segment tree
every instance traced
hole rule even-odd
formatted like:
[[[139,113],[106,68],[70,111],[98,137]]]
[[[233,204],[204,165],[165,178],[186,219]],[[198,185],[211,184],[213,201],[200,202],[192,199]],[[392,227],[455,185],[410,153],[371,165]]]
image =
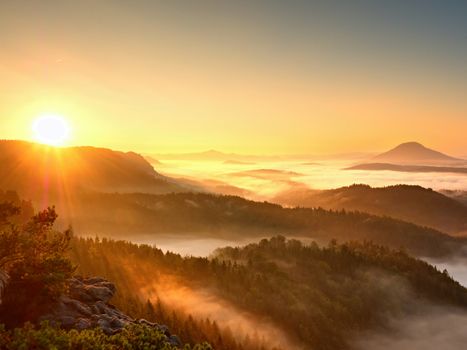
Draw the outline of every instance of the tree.
[[[0,207],[0,269],[9,274],[9,281],[5,289],[0,310],[0,321],[9,326],[15,326],[20,325],[26,321],[34,321],[48,305],[56,299],[66,288],[66,282],[71,276],[75,269],[70,260],[65,256],[72,236],[71,228],[62,232],[53,230],[57,215],[54,208],[48,208],[32,217],[30,221],[21,227],[12,224],[9,218],[13,215],[18,213],[18,209],[11,205],[3,204]]]

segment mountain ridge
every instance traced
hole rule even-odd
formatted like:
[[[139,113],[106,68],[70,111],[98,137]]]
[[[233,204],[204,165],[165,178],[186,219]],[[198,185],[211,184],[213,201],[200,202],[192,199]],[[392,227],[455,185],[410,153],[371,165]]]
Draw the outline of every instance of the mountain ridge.
[[[441,193],[420,186],[406,185],[400,185],[381,187],[370,187],[369,185],[355,184],[355,185],[328,190],[302,190],[286,192],[276,197],[275,201],[281,204],[291,206],[316,207],[333,210],[356,210],[377,215],[385,215],[424,226],[430,227],[453,234],[460,234],[467,231],[467,206],[460,202]]]
[[[106,192],[129,192],[142,191],[150,193],[163,193],[187,190],[174,180],[157,172],[149,162],[141,155],[137,153],[116,151],[106,148],[87,146],[57,148],[31,142],[15,140],[0,140],[0,188],[6,190],[14,190],[23,198],[31,199],[36,203],[73,195],[76,191],[89,190],[96,190]]]
[[[443,153],[426,147],[419,142],[411,141],[409,142],[402,143],[386,152],[379,154],[372,158],[372,160],[378,162],[401,163],[428,162],[428,163],[435,162],[459,162],[464,160],[452,157]]]

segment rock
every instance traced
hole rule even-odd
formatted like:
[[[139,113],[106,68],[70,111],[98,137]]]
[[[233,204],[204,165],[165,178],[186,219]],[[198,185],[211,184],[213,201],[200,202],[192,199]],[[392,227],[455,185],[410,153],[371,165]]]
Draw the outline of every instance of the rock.
[[[75,277],[70,280],[70,296],[81,301],[86,302],[98,301],[107,302],[111,299],[116,291],[116,288],[114,284],[103,279],[98,277],[94,278],[83,279],[79,277]]]
[[[165,334],[170,334],[169,331],[168,327],[165,325],[159,325],[158,327],[161,332]]]
[[[98,312],[99,313],[103,314],[107,312],[107,305],[102,301],[97,301],[94,305]]]
[[[99,326],[104,332],[104,333],[108,334],[112,334],[113,332],[113,330],[111,326],[109,321],[103,318],[100,318],[97,322],[97,326]]]
[[[183,345],[180,339],[177,335],[172,335],[168,336],[168,339],[171,344],[177,346],[177,347],[181,347]]]
[[[114,306],[108,303],[111,298],[116,292],[116,288],[114,284],[100,277],[85,278],[77,276],[69,280],[69,293],[66,295],[61,295],[53,306],[48,314],[42,316],[38,321],[47,320],[54,325],[59,325],[66,329],[77,329],[79,331],[98,327],[102,329],[105,334],[110,335],[118,333],[126,326],[132,324],[139,324],[158,329],[166,336],[169,343],[178,347],[182,346],[180,339],[175,335],[170,334],[168,327],[143,319],[136,320],[123,313]]]
[[[110,289],[105,286],[89,286],[86,291],[87,291],[87,294],[91,296],[94,300],[98,301],[107,302],[111,299],[114,294],[114,292]]]
[[[57,318],[55,323],[57,323],[61,326],[65,328],[69,328],[74,326],[76,322],[76,318],[72,316],[67,315],[63,315]]]
[[[67,298],[66,297],[62,299],[63,303],[67,305],[67,308],[71,308],[81,315],[86,316],[88,317],[92,315],[92,312],[90,307],[82,302],[73,299]]]
[[[84,318],[80,318],[75,322],[74,327],[79,331],[92,328],[92,324],[91,320]]]
[[[154,327],[159,326],[155,323],[151,322],[144,319],[140,319],[136,321],[139,324],[147,325],[151,327]]]
[[[104,282],[108,282],[108,281],[101,277],[96,277],[84,278],[77,276],[79,277],[75,277],[87,284],[96,284]]]
[[[121,329],[125,327],[129,322],[126,321],[118,318],[116,317],[114,317],[110,322],[112,328]]]

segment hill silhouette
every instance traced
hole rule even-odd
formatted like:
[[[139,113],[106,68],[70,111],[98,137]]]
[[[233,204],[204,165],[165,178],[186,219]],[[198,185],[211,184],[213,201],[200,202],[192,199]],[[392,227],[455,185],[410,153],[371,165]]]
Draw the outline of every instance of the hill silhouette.
[[[373,188],[367,185],[352,185],[352,186],[320,191],[310,190],[300,190],[286,192],[276,197],[275,201],[288,206],[319,207],[336,210],[356,210],[379,215],[385,215],[454,234],[459,234],[467,230],[467,206],[454,199],[432,190],[418,186],[400,185],[377,188]]]
[[[265,202],[256,202],[233,196],[224,196],[201,193],[178,193],[159,195],[141,194],[93,193],[86,193],[74,206],[72,224],[77,234],[96,235],[133,240],[137,240],[141,237],[151,237],[155,240],[160,236],[210,238],[236,240],[280,234],[293,237],[308,237],[325,241],[333,239],[344,240],[368,240],[395,248],[406,247],[411,253],[421,256],[445,256],[463,254],[467,239],[450,236],[439,231],[388,217],[382,217],[360,212],[331,211],[318,208],[285,208],[278,205]]]
[[[466,206],[467,206],[467,191],[463,190],[441,190],[440,192],[447,196],[456,200],[462,203]]]
[[[397,163],[426,164],[453,162],[458,162],[463,160],[455,158],[434,150],[428,148],[417,142],[406,142],[408,143],[403,143],[392,149],[386,152],[373,157],[372,161],[378,162]]]
[[[268,203],[249,201],[239,197],[194,193],[176,193],[190,190],[189,185],[160,175],[142,156],[132,152],[124,153],[101,148],[85,147],[56,148],[20,141],[0,141],[0,188],[17,191],[23,199],[32,200],[36,207],[55,205],[60,213],[59,223],[67,226],[71,223],[78,234],[116,236],[130,238],[139,234],[195,234],[200,237],[237,238],[260,237],[273,234],[301,235],[328,240],[332,238],[345,239],[367,239],[394,247],[404,246],[414,253],[430,256],[449,254],[460,249],[466,242],[448,236],[436,230],[421,227],[402,221],[360,213],[346,213],[309,209],[290,209]],[[459,218],[463,212],[458,207],[452,216],[445,209],[446,217],[431,227],[459,227],[464,224]],[[427,211],[431,221],[439,217]],[[425,223],[421,220],[413,220],[409,221]]]
[[[54,200],[72,196],[79,190],[94,190],[108,192],[133,192],[138,191],[152,193],[164,193],[183,190],[185,189],[175,181],[156,172],[152,166],[139,154],[132,152],[121,152],[103,148],[89,147],[79,147],[57,148],[29,142],[2,140],[0,144],[0,188],[6,190],[15,190],[22,198],[31,199],[37,203],[52,204]]]

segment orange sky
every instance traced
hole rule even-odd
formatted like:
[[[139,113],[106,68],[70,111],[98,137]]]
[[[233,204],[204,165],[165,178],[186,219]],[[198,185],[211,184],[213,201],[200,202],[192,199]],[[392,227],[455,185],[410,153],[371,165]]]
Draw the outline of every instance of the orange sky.
[[[355,13],[321,5],[311,8],[302,2],[286,8],[259,1],[253,6],[242,2],[237,6],[206,1],[211,5],[189,6],[182,2],[137,1],[132,4],[122,1],[40,2],[24,5],[7,0],[0,3],[0,138],[31,139],[31,124],[38,115],[50,113],[64,116],[72,126],[70,145],[92,145],[145,152],[181,152],[211,149],[243,153],[324,153],[384,150],[402,142],[414,140],[454,155],[467,155],[467,101],[465,94],[467,83],[465,28],[454,9],[443,11],[429,1],[424,11],[413,11],[418,17],[411,17],[412,9],[381,8],[368,6]]]

